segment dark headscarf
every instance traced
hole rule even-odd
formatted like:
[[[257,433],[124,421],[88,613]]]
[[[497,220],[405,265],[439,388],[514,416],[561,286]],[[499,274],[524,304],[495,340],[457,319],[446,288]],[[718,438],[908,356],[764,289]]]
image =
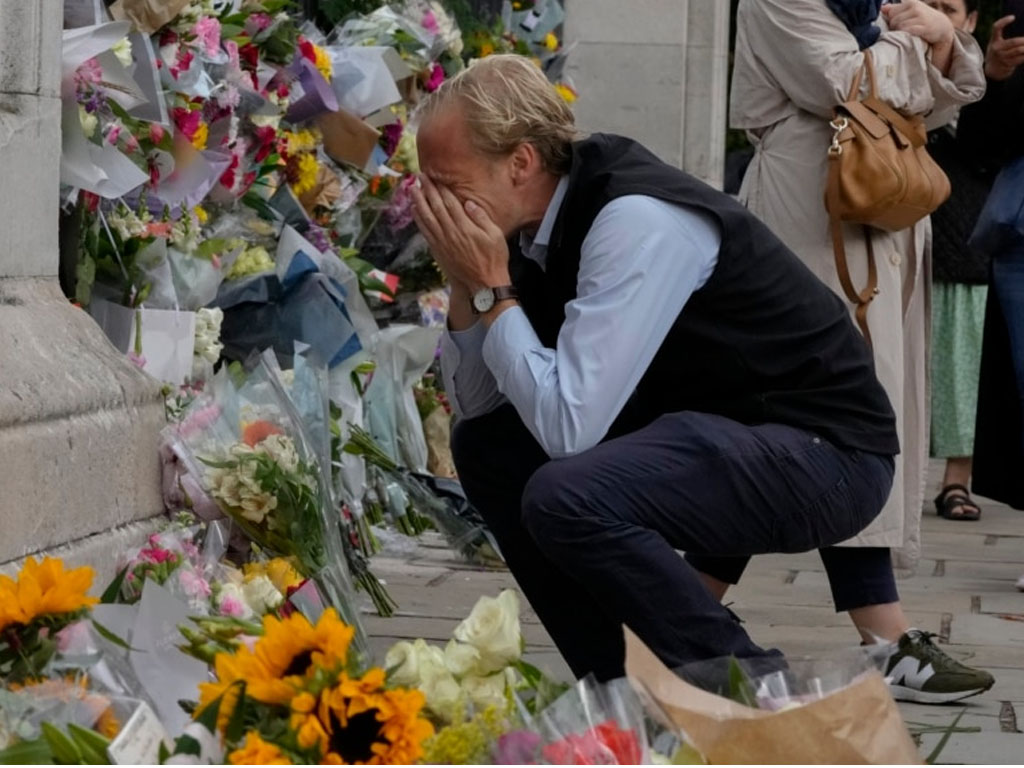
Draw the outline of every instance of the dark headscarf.
[[[882,0],[825,0],[826,4],[832,11],[847,27],[857,40],[861,49],[867,48],[874,44],[880,35],[880,29],[873,24],[879,14]]]

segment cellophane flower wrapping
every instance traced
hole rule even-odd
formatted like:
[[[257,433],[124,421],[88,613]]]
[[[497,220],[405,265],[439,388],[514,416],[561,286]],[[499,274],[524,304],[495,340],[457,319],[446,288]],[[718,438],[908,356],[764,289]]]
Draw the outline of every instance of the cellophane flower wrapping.
[[[651,762],[643,705],[626,679],[600,683],[589,677],[582,680],[536,716],[528,729],[536,738],[508,734],[497,744],[497,761],[515,759],[527,762],[561,765],[585,764],[596,765],[631,765]],[[532,742],[532,754],[527,746]]]
[[[189,407],[181,423],[174,428],[174,437],[191,475],[201,479],[205,490],[254,544],[270,554],[293,558],[302,575],[315,580],[345,621],[356,629],[355,647],[359,653],[366,653],[366,642],[343,549],[339,517],[332,508],[331,498],[316,450],[280,380],[264,359],[256,359],[248,372],[236,367],[222,369]]]

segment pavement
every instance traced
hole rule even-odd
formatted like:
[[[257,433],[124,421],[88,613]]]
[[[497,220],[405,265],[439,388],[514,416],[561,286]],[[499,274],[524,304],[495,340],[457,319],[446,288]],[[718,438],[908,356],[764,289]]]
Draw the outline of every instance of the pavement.
[[[1024,760],[1024,596],[1013,584],[1024,572],[1024,513],[978,498],[984,512],[979,522],[947,521],[936,516],[929,502],[922,524],[923,557],[915,574],[900,578],[899,586],[905,610],[913,626],[938,634],[937,640],[949,654],[968,664],[989,670],[997,680],[991,691],[955,705],[934,706],[899,704],[905,720],[914,727],[948,727],[962,711],[959,727],[973,730],[952,735],[939,757],[939,763],[988,764],[1020,764]],[[466,616],[480,595],[493,595],[516,584],[508,571],[487,570],[467,565],[436,535],[428,534],[414,548],[398,553],[385,552],[373,559],[374,572],[384,580],[400,607],[393,617],[365,616],[372,646],[379,659],[395,640],[421,638],[440,644],[446,643],[459,620]],[[826,576],[816,553],[763,556],[753,559],[740,585],[728,594],[733,607],[752,636],[760,645],[778,647],[791,657],[826,655],[856,644],[860,640],[846,615],[834,613]],[[568,668],[530,608],[524,604],[522,622],[528,659],[558,678],[572,679]],[[928,755],[942,736],[932,731],[920,736],[922,758]],[[941,471],[940,462],[932,462],[929,499],[937,493]]]

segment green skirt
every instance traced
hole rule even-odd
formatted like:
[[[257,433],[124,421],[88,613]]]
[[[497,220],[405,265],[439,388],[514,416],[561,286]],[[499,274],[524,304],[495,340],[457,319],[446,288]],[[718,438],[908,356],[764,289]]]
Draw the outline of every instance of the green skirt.
[[[933,291],[933,316],[931,362],[931,456],[939,458],[972,456],[973,448],[987,286],[936,282]]]

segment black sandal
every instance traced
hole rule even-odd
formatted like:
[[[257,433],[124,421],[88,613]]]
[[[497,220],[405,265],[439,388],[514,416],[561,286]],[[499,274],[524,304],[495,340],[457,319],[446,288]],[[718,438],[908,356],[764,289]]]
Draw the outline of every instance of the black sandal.
[[[951,484],[944,487],[934,501],[938,515],[948,520],[976,521],[980,519],[982,509],[969,497],[969,489],[963,485],[957,484]]]

